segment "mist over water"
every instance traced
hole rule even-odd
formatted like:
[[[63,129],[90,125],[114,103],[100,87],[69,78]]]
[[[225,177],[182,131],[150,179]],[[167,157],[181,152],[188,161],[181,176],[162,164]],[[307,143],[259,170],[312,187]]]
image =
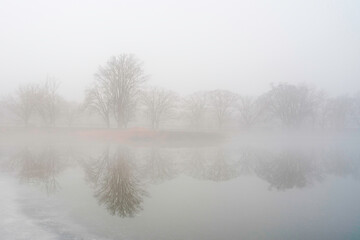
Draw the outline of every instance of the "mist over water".
[[[81,141],[69,143],[50,140],[46,143],[33,142],[11,145],[1,145],[1,182],[4,193],[2,208],[4,232],[8,238],[31,238],[35,233],[41,239],[171,239],[195,238],[200,239],[236,238],[257,239],[301,239],[305,237],[327,239],[356,239],[359,235],[360,214],[356,205],[360,199],[359,188],[360,155],[357,136],[316,137],[292,135],[290,142],[289,135],[261,137],[236,136],[216,143],[182,145],[179,141],[176,146],[162,143],[153,143],[146,146],[136,143],[120,144],[116,142]],[[15,223],[18,231],[12,230]]]
[[[360,25],[359,2],[355,1],[213,1],[125,1],[14,1],[2,0],[0,4],[0,209],[0,240],[105,240],[194,239],[198,240],[267,239],[273,240],[304,239],[360,239],[360,67]]]

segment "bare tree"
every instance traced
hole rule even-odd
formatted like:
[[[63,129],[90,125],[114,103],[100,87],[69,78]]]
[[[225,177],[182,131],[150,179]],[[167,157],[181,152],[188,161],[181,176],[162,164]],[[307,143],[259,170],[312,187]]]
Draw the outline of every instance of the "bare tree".
[[[351,108],[351,104],[352,102],[350,97],[346,96],[341,96],[337,97],[328,99],[325,108],[326,119],[325,120],[326,126],[337,129],[342,129],[346,127],[348,122],[350,118]]]
[[[321,128],[325,128],[326,126],[326,121],[327,115],[326,111],[327,111],[326,107],[327,105],[328,97],[324,91],[319,91],[316,95],[317,100],[313,110],[313,114],[311,114],[312,125]]]
[[[222,128],[227,118],[229,118],[234,109],[234,107],[238,99],[238,96],[234,93],[230,91],[224,90],[217,90],[210,92],[210,103],[215,114],[216,119],[218,127]]]
[[[7,105],[17,116],[23,123],[26,126],[28,126],[30,118],[36,113],[36,107],[38,103],[38,101],[40,89],[39,85],[35,84],[26,84],[28,85],[23,85],[19,87],[15,94],[15,96],[13,99],[9,99]]]
[[[54,126],[57,117],[59,116],[60,112],[60,104],[62,100],[60,96],[59,96],[57,92],[59,87],[59,82],[52,78],[48,77],[47,79],[41,88],[39,94],[37,107],[39,114],[46,126]]]
[[[97,73],[95,74],[96,82],[101,88],[106,89],[105,93],[110,94],[110,98],[112,102],[112,108],[115,119],[117,121],[118,127],[126,127],[129,121],[133,116],[140,88],[141,85],[145,82],[146,78],[144,74],[142,62],[137,59],[134,55],[128,54],[122,54],[120,55],[111,57],[105,66],[100,66]]]
[[[62,115],[64,116],[65,122],[68,127],[70,127],[74,124],[75,120],[79,117],[81,109],[78,103],[66,101],[64,100],[62,103]]]
[[[145,113],[150,122],[153,129],[158,129],[161,121],[165,121],[172,113],[176,99],[176,95],[172,91],[168,91],[163,89],[159,89],[154,87],[149,90],[143,92],[142,97],[142,102],[145,108]]]
[[[307,117],[311,117],[315,110],[318,99],[318,95],[316,91],[304,85],[300,85],[296,86],[285,83],[282,83],[277,85],[272,85],[272,89],[268,93],[267,95],[269,103],[269,108],[273,115],[281,120],[281,122],[287,126],[296,126],[303,122]]]
[[[0,99],[0,123],[2,123],[9,117],[9,113],[10,109],[9,110],[9,105],[8,105],[10,101],[8,102],[9,99],[3,98],[4,99]]]
[[[352,114],[354,120],[358,127],[360,127],[360,92],[358,93],[357,93],[353,99]]]
[[[208,98],[207,94],[203,92],[196,92],[186,97],[183,101],[183,106],[185,113],[186,118],[188,119],[192,127],[194,127],[199,128],[202,124],[203,126],[205,115],[207,110]]]
[[[266,109],[262,97],[257,98],[246,96],[241,96],[238,101],[237,108],[240,114],[240,123],[242,127],[248,128],[254,125],[264,119]]]
[[[110,116],[112,108],[112,104],[111,95],[109,91],[111,89],[98,85],[100,84],[95,84],[95,86],[91,89],[89,89],[86,93],[86,97],[85,104],[84,108],[90,110],[90,111],[94,111],[100,115],[105,122],[107,127],[109,128],[110,126]]]

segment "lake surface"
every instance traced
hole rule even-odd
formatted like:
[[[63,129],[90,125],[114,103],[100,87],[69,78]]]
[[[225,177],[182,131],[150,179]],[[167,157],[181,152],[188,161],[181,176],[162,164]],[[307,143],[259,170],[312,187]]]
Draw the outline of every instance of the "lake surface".
[[[27,239],[148,239],[192,239],[196,240],[237,239],[360,239],[360,144],[356,139],[325,141],[303,141],[295,144],[288,141],[247,141],[234,139],[231,143],[187,148],[153,146],[143,147],[112,144],[96,144],[92,143],[74,144],[41,143],[43,144],[0,145],[0,239]]]

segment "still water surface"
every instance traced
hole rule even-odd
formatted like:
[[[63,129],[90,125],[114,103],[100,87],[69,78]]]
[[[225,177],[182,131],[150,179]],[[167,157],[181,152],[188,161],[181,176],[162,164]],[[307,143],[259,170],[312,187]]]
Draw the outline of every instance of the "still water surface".
[[[194,239],[198,240],[225,239],[360,239],[360,149],[357,142],[330,142],[320,144],[247,144],[236,141],[230,144],[184,148],[169,148],[157,146],[139,147],[111,144],[42,144],[1,146],[0,165],[0,188],[2,192],[0,202],[0,239],[166,239]]]

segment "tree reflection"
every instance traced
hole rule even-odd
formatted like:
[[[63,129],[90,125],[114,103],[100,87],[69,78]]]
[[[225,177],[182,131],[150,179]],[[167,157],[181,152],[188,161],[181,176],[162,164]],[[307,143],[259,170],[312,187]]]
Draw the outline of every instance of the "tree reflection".
[[[237,162],[236,166],[238,169],[239,174],[244,175],[252,174],[253,173],[258,162],[262,160],[266,156],[264,151],[262,151],[253,147],[241,147],[236,153],[237,158]]]
[[[255,172],[257,176],[265,180],[270,183],[270,187],[273,187],[279,190],[284,190],[294,188],[302,188],[312,183],[317,180],[321,180],[322,178],[319,170],[314,160],[306,155],[295,151],[286,151],[279,154],[272,155],[268,153],[269,159],[263,159],[258,162],[255,168]]]
[[[214,156],[215,158],[213,159],[205,172],[205,178],[214,181],[226,181],[236,177],[237,175],[237,169],[232,166],[229,162],[224,152],[224,151],[220,150],[216,152]]]
[[[237,170],[236,163],[226,154],[225,149],[220,148],[211,149],[205,148],[200,150],[193,150],[190,158],[188,163],[186,164],[185,169],[188,171],[189,175],[193,176],[197,178],[215,181],[226,181],[231,179],[237,177],[239,172]]]
[[[186,158],[187,161],[183,164],[183,171],[187,173],[186,174],[195,178],[203,178],[207,161],[206,150],[199,148],[189,149],[189,157]]]
[[[85,167],[88,180],[92,183],[95,190],[95,196],[98,200],[99,204],[106,206],[107,210],[113,215],[117,215],[121,217],[132,217],[143,209],[141,205],[146,192],[143,188],[143,185],[138,176],[136,166],[134,162],[134,158],[129,149],[119,146],[113,154],[108,147],[102,155],[98,158],[85,164]]]
[[[177,170],[176,165],[172,156],[173,155],[158,148],[151,148],[148,153],[146,157],[146,160],[145,165],[143,169],[143,173],[144,177],[149,179],[151,183],[159,183],[168,180],[172,179],[177,173]]]
[[[342,150],[342,151],[334,149],[330,149],[323,155],[322,160],[322,165],[324,169],[327,173],[332,174],[336,176],[348,176],[348,175],[352,176],[356,178],[359,176],[360,162],[360,156],[357,152],[351,151],[346,151]]]
[[[94,194],[100,205],[105,206],[110,213],[122,217],[132,217],[142,210],[143,199],[147,194],[144,187],[146,183],[161,183],[171,179],[180,174],[186,174],[197,179],[208,180],[216,182],[229,181],[241,175],[248,174],[253,174],[267,182],[271,189],[283,191],[290,189],[307,187],[330,175],[341,177],[348,176],[359,177],[360,155],[357,149],[345,149],[333,147],[318,147],[311,149],[298,148],[268,149],[258,148],[254,146],[243,145],[235,148],[221,146],[184,149],[169,148],[165,149],[157,148],[152,148],[137,150],[124,146],[108,147],[97,157],[88,159],[82,162],[86,173],[86,177],[94,190]],[[11,166],[21,181],[36,184],[44,188],[47,193],[53,193],[60,189],[58,175],[67,167],[76,165],[79,161],[74,161],[74,156],[82,156],[77,149],[73,148],[62,149],[51,146],[39,147],[24,147],[15,157],[1,165],[5,167]]]
[[[60,186],[56,178],[57,175],[63,170],[65,166],[61,158],[61,154],[53,148],[48,146],[39,151],[31,150],[27,147],[17,154],[13,163],[13,167],[18,171],[18,175],[21,181],[31,183],[39,184],[44,187],[45,190],[48,194],[53,193],[59,190]]]

